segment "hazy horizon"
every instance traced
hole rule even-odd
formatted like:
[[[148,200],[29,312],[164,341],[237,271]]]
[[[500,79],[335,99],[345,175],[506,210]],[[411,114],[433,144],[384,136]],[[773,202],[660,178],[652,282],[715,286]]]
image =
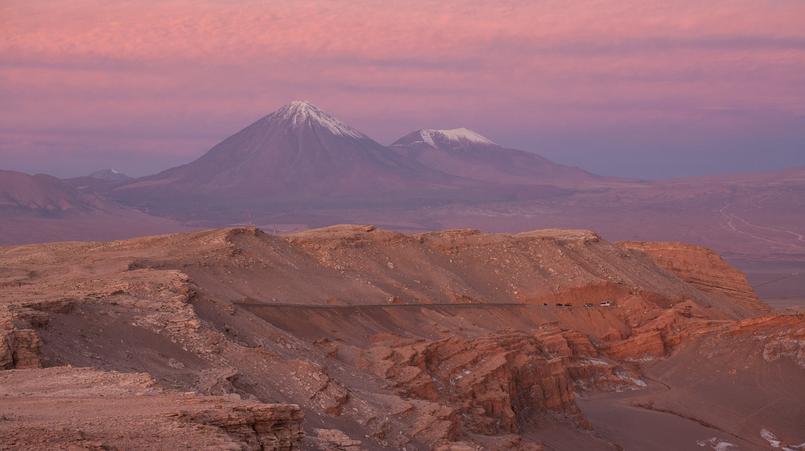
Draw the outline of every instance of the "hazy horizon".
[[[529,147],[528,137],[511,136],[504,140],[497,137],[484,134],[501,146],[534,152],[559,163],[578,167],[600,175],[652,180],[759,172],[769,172],[802,167],[805,163],[799,148],[791,149],[791,161],[769,160],[766,155],[751,148],[744,152],[730,155],[731,161],[724,161],[725,155],[715,152],[702,154],[699,147],[678,149],[676,153],[668,156],[667,161],[653,154],[650,158],[633,155],[627,159],[628,150],[619,158],[594,159],[582,151],[596,148],[593,139],[585,136],[560,138],[547,137],[540,141],[540,151]],[[253,122],[253,120],[219,138],[210,138],[207,147],[189,155],[170,156],[160,156],[144,163],[137,154],[122,153],[103,156],[90,155],[91,163],[83,152],[66,153],[52,156],[47,162],[13,163],[0,168],[34,174],[41,173],[63,178],[82,176],[101,169],[115,169],[134,177],[141,177],[156,174],[166,169],[188,163],[203,155],[215,145]],[[610,157],[618,154],[617,143],[607,142],[602,147]],[[697,158],[695,167],[685,168],[685,160],[679,161],[680,154],[690,159]],[[638,134],[623,137],[626,141],[637,142],[646,138]],[[408,131],[399,136],[377,141],[384,145],[390,145]],[[574,146],[567,146],[570,141],[583,144],[575,146],[582,152],[573,152]],[[450,126],[418,128],[459,128],[462,124],[454,124]],[[366,130],[360,130],[373,138]],[[754,160],[763,159],[766,164]],[[664,142],[663,146],[673,145]]]

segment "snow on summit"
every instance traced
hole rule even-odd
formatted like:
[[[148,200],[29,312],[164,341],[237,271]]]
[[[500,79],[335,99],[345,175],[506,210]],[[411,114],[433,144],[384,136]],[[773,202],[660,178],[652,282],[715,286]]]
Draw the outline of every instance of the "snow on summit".
[[[306,124],[316,124],[326,129],[335,135],[357,138],[365,138],[365,135],[340,121],[317,107],[310,102],[297,100],[290,103],[282,107],[272,114],[272,119],[278,120],[289,123],[291,126],[296,127]]]
[[[466,128],[457,128],[455,129],[438,130],[434,129],[423,129],[418,132],[422,141],[434,147],[437,147],[436,141],[446,141],[459,143],[464,142],[482,144],[495,145],[495,143],[482,135]]]
[[[88,177],[102,180],[113,181],[122,181],[130,179],[131,177],[113,168],[112,168],[95,171],[88,175],[90,176]]]

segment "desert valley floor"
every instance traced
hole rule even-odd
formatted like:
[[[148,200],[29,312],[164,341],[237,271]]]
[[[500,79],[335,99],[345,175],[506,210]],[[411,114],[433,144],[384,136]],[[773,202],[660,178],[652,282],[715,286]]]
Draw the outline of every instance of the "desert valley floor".
[[[126,449],[131,448],[359,450],[363,449],[658,450],[805,449],[805,317],[800,309],[771,308],[759,299],[743,274],[706,248],[670,242],[607,242],[591,231],[550,229],[516,234],[490,234],[467,229],[406,235],[369,226],[345,225],[275,236],[249,226],[104,242],[69,242],[0,247],[0,445],[12,449]]]

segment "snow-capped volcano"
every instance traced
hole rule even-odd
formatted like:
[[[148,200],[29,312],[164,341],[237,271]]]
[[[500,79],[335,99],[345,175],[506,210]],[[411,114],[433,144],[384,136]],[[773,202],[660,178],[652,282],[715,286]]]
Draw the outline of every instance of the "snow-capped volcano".
[[[382,145],[307,101],[292,101],[222,141],[195,161],[112,188],[109,195],[116,199],[153,213],[188,219],[219,219],[230,223],[268,214],[291,214],[318,209],[343,210],[372,206],[436,205],[445,202],[495,200],[545,195],[545,185],[568,186],[590,179],[591,175],[577,169],[555,164],[535,154],[501,147],[479,133],[463,128],[446,130],[426,129],[413,132],[389,147]]]
[[[452,148],[450,149],[462,148],[471,145],[498,146],[493,141],[474,131],[466,128],[457,128],[455,129],[421,129],[403,137],[396,141],[392,146],[409,146],[419,144],[424,144],[433,148]]]
[[[308,126],[323,127],[335,135],[357,138],[362,139],[367,137],[364,134],[345,124],[329,114],[323,111],[308,101],[296,100],[282,107],[267,117],[267,119],[284,123],[291,127],[296,128]]]
[[[203,208],[253,210],[296,208],[313,204],[331,204],[352,199],[380,198],[391,192],[415,191],[424,187],[444,184],[445,175],[429,169],[403,157],[306,101],[294,101],[267,115],[218,144],[197,160],[150,177],[143,178],[116,189],[112,195],[126,202],[155,211],[188,208],[190,203],[198,203]]]

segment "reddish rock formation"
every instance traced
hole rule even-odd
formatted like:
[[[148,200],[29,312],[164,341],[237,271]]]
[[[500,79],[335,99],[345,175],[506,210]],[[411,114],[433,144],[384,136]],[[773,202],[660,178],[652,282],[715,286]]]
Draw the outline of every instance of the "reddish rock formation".
[[[773,362],[783,359],[789,359],[805,371],[805,314],[794,314],[792,315],[772,316],[743,320],[727,326],[726,330],[728,335],[743,337],[751,336],[757,342],[762,343],[762,356],[765,362]]]
[[[19,368],[36,368],[41,366],[39,355],[41,342],[35,330],[31,328],[31,323],[15,314],[6,306],[0,305],[0,370]]]
[[[332,379],[321,366],[308,361],[301,360],[297,361],[290,361],[293,370],[291,374],[297,383],[308,395],[310,401],[320,409],[329,415],[336,416],[340,415],[344,406],[349,399],[349,391],[340,384]]]
[[[574,331],[563,332],[550,327],[535,334],[515,333],[496,334],[475,338],[453,337],[435,341],[393,344],[393,340],[370,348],[363,354],[367,364],[376,374],[390,382],[396,391],[405,397],[412,397],[443,403],[457,409],[463,428],[471,432],[489,435],[519,432],[522,426],[547,415],[561,415],[580,425],[586,424],[574,401],[574,390],[638,388],[646,385],[630,371],[596,357],[599,353],[586,336]]]
[[[337,451],[360,451],[364,450],[361,441],[352,439],[342,431],[335,429],[315,429],[315,441],[317,446],[323,449]]]
[[[606,350],[607,355],[613,359],[622,360],[649,360],[665,356],[666,351],[661,332],[657,330],[648,330],[625,339],[616,342],[610,343]]]
[[[670,362],[690,368],[701,358],[723,360],[722,365],[735,367],[738,357],[718,353],[733,341],[750,349],[758,367],[799,368],[803,360],[801,318],[755,319],[751,305],[731,298],[728,290],[705,289],[701,275],[689,281],[661,267],[643,251],[615,246],[589,232],[553,230],[514,235],[456,231],[410,235],[357,226],[343,226],[279,237],[246,227],[105,243],[62,243],[0,249],[0,275],[6,283],[0,293],[0,368],[42,365],[68,374],[72,367],[96,367],[117,382],[98,385],[119,388],[79,401],[88,411],[128,403],[148,422],[135,422],[121,440],[83,420],[74,422],[55,409],[45,423],[32,424],[29,416],[0,421],[0,434],[19,442],[29,428],[39,428],[39,449],[47,443],[122,447],[159,442],[164,435],[186,436],[196,448],[281,446],[297,434],[297,414],[289,412],[285,429],[279,412],[262,406],[294,403],[305,413],[305,444],[314,449],[536,449],[554,439],[577,448],[606,446],[579,410],[580,400],[610,391],[655,392],[648,373]],[[27,408],[22,393],[49,393],[40,384],[26,388],[15,381],[9,409]],[[92,379],[67,377],[64,390],[80,391],[100,384]],[[777,433],[790,434],[784,419],[770,416],[768,426]],[[793,375],[780,392],[796,400]],[[32,379],[55,370],[47,367],[27,373]],[[118,376],[149,373],[149,382]],[[119,411],[108,416],[124,423],[130,419]],[[716,369],[698,378],[729,376]],[[29,413],[46,407],[31,404]]]
[[[148,374],[107,372],[84,368],[59,367],[33,370],[13,370],[0,372],[0,440],[4,449],[177,449],[182,448],[201,449],[300,450],[303,414],[297,405],[244,402],[231,397],[208,397],[162,389]]]
[[[221,429],[236,442],[240,444],[240,449],[249,450],[267,450],[288,451],[297,449],[303,435],[301,427],[303,415],[298,406],[287,404],[254,404],[238,405],[227,408],[216,408],[190,412],[183,412],[178,416],[181,420]]]
[[[670,271],[686,282],[707,293],[713,294],[731,301],[736,305],[736,310],[740,309],[749,312],[764,313],[770,310],[758,297],[748,282],[745,274],[730,265],[716,253],[706,248],[689,244],[670,242],[640,242],[628,241],[617,244],[628,249],[638,250],[646,254],[661,267]]]
[[[457,408],[466,430],[489,435],[519,431],[521,422],[527,422],[535,416],[550,411],[577,417],[578,411],[573,401],[572,385],[561,358],[553,357],[544,350],[537,339],[521,334],[482,337],[477,339],[450,338],[433,342],[426,342],[392,347],[378,346],[367,351],[367,358],[380,376],[390,381],[398,392],[406,396],[442,402]]]

